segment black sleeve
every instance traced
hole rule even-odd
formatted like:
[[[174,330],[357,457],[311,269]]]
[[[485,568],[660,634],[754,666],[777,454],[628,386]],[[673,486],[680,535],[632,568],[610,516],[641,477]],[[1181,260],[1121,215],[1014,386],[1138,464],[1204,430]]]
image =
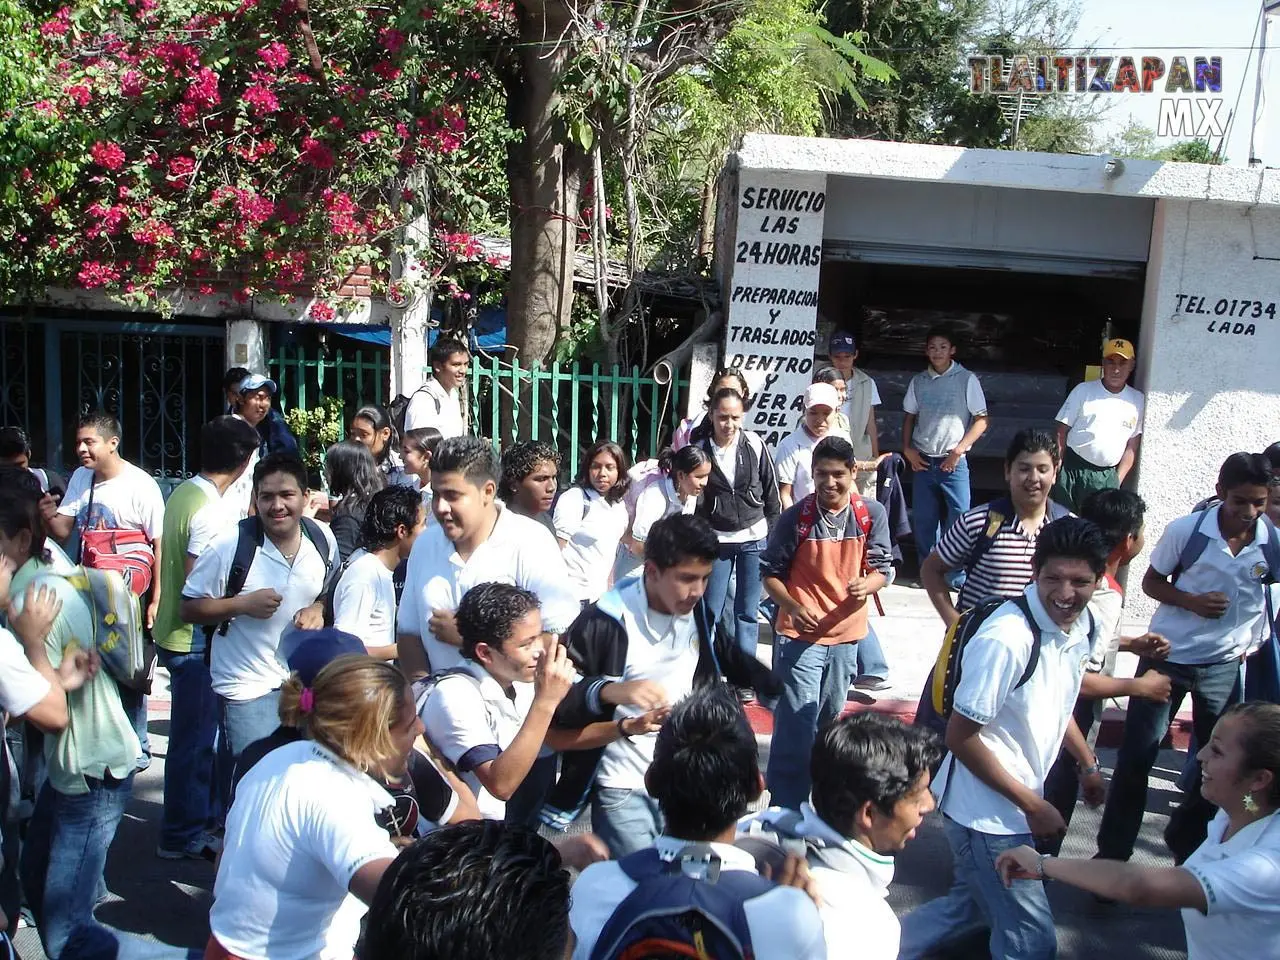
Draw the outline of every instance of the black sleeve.
[[[556,709],[554,720],[556,726],[569,729],[580,729],[591,723],[610,719],[613,714],[613,707],[600,703],[599,690],[612,679],[607,676],[608,665],[604,662],[602,634],[617,624],[610,617],[597,611],[594,606],[588,606],[561,637],[568,656],[580,676]]]
[[[345,511],[339,511],[333,515],[330,525],[338,548],[339,562],[344,562],[356,549],[360,540],[361,519],[352,513]]]
[[[409,777],[422,816],[435,823],[442,823],[453,801],[454,791],[429,758],[415,750],[410,753],[408,768]]]
[[[769,528],[772,529],[777,522],[781,512],[781,503],[775,466],[772,457],[767,448],[762,443],[759,458],[759,470],[765,514]]]

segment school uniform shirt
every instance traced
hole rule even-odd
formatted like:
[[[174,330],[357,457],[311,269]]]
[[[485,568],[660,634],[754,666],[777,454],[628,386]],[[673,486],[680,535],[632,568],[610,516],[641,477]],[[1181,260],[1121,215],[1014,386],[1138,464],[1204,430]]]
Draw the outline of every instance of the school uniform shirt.
[[[51,689],[51,684],[29,661],[21,643],[16,636],[7,629],[0,627],[0,708],[11,717],[21,717],[41,702]]]
[[[837,436],[849,440],[848,434],[831,430],[822,438],[814,437],[803,423],[779,444],[774,458],[778,484],[791,484],[792,502],[797,502],[815,491],[812,475],[812,459],[814,449],[825,436]]]
[[[903,411],[918,418],[912,433],[912,444],[923,455],[936,458],[946,456],[962,439],[974,417],[987,415],[987,403],[978,377],[954,360],[941,375],[929,367],[912,378],[904,395]],[[921,403],[921,395],[926,393],[925,402]]]
[[[1050,618],[1033,584],[1023,591],[1042,634],[1039,664],[1025,685],[1016,687],[1029,660],[1033,641],[1032,630],[1020,609],[1012,602],[1002,605],[979,629],[963,650],[961,677],[954,694],[954,711],[982,726],[980,738],[1006,772],[1035,793],[1042,793],[1046,776],[1058,756],[1091,651],[1088,616],[1083,613],[1066,633]],[[950,754],[942,765],[932,787],[942,812],[963,826],[982,833],[998,835],[1028,834],[1029,829],[1024,812],[1001,794],[984,784]]]
[[[240,595],[271,587],[284,598],[270,619],[259,619],[245,615],[232,617],[226,635],[216,635],[212,641],[211,672],[213,690],[227,699],[241,701],[255,699],[279,688],[289,676],[288,665],[277,655],[281,636],[290,627],[297,612],[315,602],[324,588],[327,570],[323,557],[305,533],[300,533],[300,548],[291,565],[271,540],[265,536],[251,563]],[[238,527],[227,530],[198,558],[182,591],[187,599],[223,599],[239,538]],[[319,524],[329,544],[330,556],[336,560],[337,546],[327,525]]]
[[[84,529],[118,529],[143,531],[152,542],[159,541],[163,533],[164,499],[155,478],[125,460],[119,473],[110,479],[94,483],[94,470],[81,466],[72,475],[65,495],[58,507],[58,515],[75,517],[74,540]],[[89,509],[91,496],[93,501],[91,514]]]
[[[505,802],[489,793],[475,772],[478,767],[499,757],[517,736],[529,712],[534,696],[534,684],[515,682],[509,692],[476,661],[465,660],[449,673],[438,678],[420,711],[426,737],[455,768],[474,793],[481,813],[487,819],[502,820],[505,815]]]
[[[183,483],[171,493],[165,508],[160,570],[161,598],[152,634],[158,646],[171,652],[183,654],[192,652],[196,635],[203,638],[203,630],[198,635],[192,626],[180,617],[181,590],[186,578],[186,561],[191,545],[191,533],[197,517],[221,501],[216,485],[198,473]],[[190,551],[192,556],[198,556],[201,546]],[[206,546],[210,530],[204,532]]]
[[[396,599],[393,572],[375,555],[361,549],[353,553],[349,564],[336,584],[333,595],[334,627],[357,636],[368,647],[392,645],[396,642]]]
[[[566,542],[563,549],[564,559],[575,595],[581,601],[594,601],[608,588],[609,576],[617,555],[618,547],[630,521],[626,506],[622,499],[611,503],[596,490],[576,485],[565,490],[556,503],[553,515],[556,537]]]
[[[752,953],[757,960],[823,960],[828,954],[821,918],[813,901],[797,888],[776,886],[760,896],[745,900],[742,905],[751,938]],[[582,872],[574,886],[569,920],[576,942],[572,956],[576,960],[588,960],[602,931],[617,907],[637,886],[614,860],[590,865]],[[721,870],[757,872],[752,854],[731,845],[712,842],[711,846],[721,859]],[[654,845],[664,861],[675,861],[690,842],[662,835],[656,838]],[[682,872],[700,877],[698,863],[681,863]]]
[[[228,488],[224,496],[236,516],[236,522],[247,517],[250,512],[252,498],[253,476],[257,465],[261,458],[259,450],[255,449],[251,455],[245,470]]]
[[[1186,935],[1188,960],[1280,960],[1280,814],[1274,813],[1243,828],[1229,840],[1222,840],[1228,825],[1228,815],[1220,809],[1208,828],[1207,839],[1181,866],[1201,884],[1208,905],[1206,914],[1190,908],[1181,910]]]
[[[186,554],[197,559],[215,539],[247,516],[247,513],[242,515],[240,502],[230,496],[231,487],[220,497],[211,483],[198,475],[191,480],[199,480],[208,485],[209,491],[209,500],[191,517]]]
[[[460,400],[460,391],[456,388],[447,391],[433,375],[411,397],[405,413],[405,431],[432,426],[439,430],[443,439],[466,434],[466,426],[462,416]]]
[[[957,598],[956,609],[964,611],[991,597],[1016,597],[1033,578],[1032,560],[1038,535],[1050,521],[1047,508],[1039,525],[1033,530],[1026,529],[1015,511],[1010,511],[1001,524],[990,547],[978,562],[970,567],[967,561],[988,526],[991,503],[972,508],[959,516],[937,542],[935,549],[948,568],[966,570],[966,579]]]
[[[1219,528],[1220,504],[1204,512],[1199,531],[1210,539],[1199,558],[1181,573],[1174,585],[1181,591],[1197,594],[1218,591],[1228,596],[1229,604],[1224,616],[1218,619],[1206,619],[1181,608],[1164,603],[1158,607],[1150,623],[1150,631],[1165,636],[1170,642],[1169,662],[1186,665],[1216,664],[1240,657],[1256,644],[1265,612],[1264,580],[1269,572],[1262,546],[1269,533],[1261,518],[1256,522],[1254,540],[1233,556]],[[1193,514],[1173,520],[1166,528],[1151,556],[1150,565],[1159,575],[1168,576],[1178,565],[1180,556],[1200,518]]]
[[[696,510],[698,500],[695,496],[683,500],[676,490],[672,479],[668,476],[663,476],[645,488],[637,499],[634,520],[632,524],[632,537],[642,543],[646,541],[653,524],[669,516],[680,514],[691,514]]]
[[[1087,666],[1087,672],[1113,674],[1115,657],[1118,652],[1121,638],[1121,622],[1123,613],[1124,593],[1122,587],[1110,574],[1106,574],[1096,589],[1087,607],[1095,622],[1097,638]]]
[[[464,562],[439,524],[427,527],[417,538],[410,555],[400,607],[397,616],[397,633],[420,636],[433,673],[459,665],[463,660],[460,650],[435,638],[428,627],[433,610],[456,610],[463,594],[478,583],[501,582],[528,589],[538,597],[545,631],[562,634],[581,611],[581,605],[571,586],[562,553],[553,536],[538,522],[499,505],[498,518],[488,539]]]
[[[1069,428],[1066,440],[1068,448],[1093,465],[1104,468],[1118,465],[1130,440],[1141,434],[1145,399],[1142,393],[1127,385],[1118,393],[1113,393],[1099,380],[1081,382],[1070,391],[1055,419]]]
[[[243,776],[227,818],[223,852],[215,884],[215,901],[210,913],[210,930],[229,953],[250,960],[350,960],[359,934],[359,915],[340,911],[354,873],[369,863],[397,856],[388,834],[376,821],[378,814],[393,804],[386,789],[314,741],[306,740],[273,749]],[[346,930],[333,929],[335,921],[346,924]]]

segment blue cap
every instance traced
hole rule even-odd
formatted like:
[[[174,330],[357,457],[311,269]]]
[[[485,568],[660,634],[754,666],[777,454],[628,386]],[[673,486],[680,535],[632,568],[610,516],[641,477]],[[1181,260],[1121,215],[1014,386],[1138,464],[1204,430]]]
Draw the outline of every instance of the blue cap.
[[[841,353],[857,353],[857,348],[856,341],[852,334],[844,332],[836,332],[831,335],[829,342],[828,354]]]
[[[242,379],[238,387],[238,392],[242,395],[246,393],[252,392],[265,387],[274,396],[277,392],[277,384],[272,380],[260,374],[251,374]]]
[[[362,641],[354,635],[333,628],[310,630],[289,629],[281,638],[280,653],[285,656],[290,672],[298,674],[304,686],[311,686],[319,672],[332,661],[343,655],[365,655],[367,651]]]

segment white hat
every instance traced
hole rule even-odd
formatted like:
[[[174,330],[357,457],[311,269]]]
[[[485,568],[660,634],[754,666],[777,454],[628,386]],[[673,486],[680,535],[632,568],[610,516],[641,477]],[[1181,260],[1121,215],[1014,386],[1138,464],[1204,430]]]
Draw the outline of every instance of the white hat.
[[[818,382],[810,385],[805,392],[805,408],[809,409],[815,406],[825,406],[834,410],[840,406],[839,393],[833,385],[823,382]]]

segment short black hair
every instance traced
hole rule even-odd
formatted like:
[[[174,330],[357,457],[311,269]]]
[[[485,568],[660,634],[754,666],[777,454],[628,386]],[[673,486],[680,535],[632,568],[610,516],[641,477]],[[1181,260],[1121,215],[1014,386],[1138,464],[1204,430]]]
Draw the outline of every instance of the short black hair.
[[[433,473],[460,472],[468,482],[479,488],[489,481],[497,483],[499,478],[499,466],[497,457],[491,444],[484,439],[468,436],[455,436],[442,440],[435,451],[431,464]]]
[[[31,446],[29,438],[23,428],[16,426],[5,426],[0,428],[0,458],[9,459],[31,455]]]
[[[677,450],[668,447],[662,450],[657,458],[660,471],[670,476],[679,473],[687,475],[702,466],[710,462],[710,456],[697,444],[689,443]]]
[[[1102,532],[1109,546],[1109,553],[1130,537],[1136,537],[1144,527],[1146,503],[1138,494],[1131,491],[1114,488],[1104,488],[1090,493],[1081,505],[1079,516],[1095,524]]]
[[[419,512],[422,508],[421,495],[413,488],[403,485],[392,485],[376,492],[369,501],[361,526],[361,543],[366,549],[373,550],[384,548],[396,542],[398,526],[403,525],[411,532],[416,525]]]
[[[501,459],[501,472],[500,495],[505,499],[511,499],[520,483],[542,462],[552,462],[558,471],[561,461],[560,453],[550,442],[539,440],[527,440],[512,445],[503,452]]]
[[[224,393],[234,388],[238,393],[239,384],[252,373],[247,368],[236,366],[228,369],[224,374],[222,380],[222,386]]]
[[[38,480],[29,470],[9,464],[0,464],[0,529],[6,537],[11,539],[28,530],[32,536],[29,557],[39,557],[44,555],[46,535],[39,513],[39,503],[43,494]]]
[[[1111,552],[1105,535],[1093,522],[1076,517],[1063,517],[1044,526],[1037,537],[1032,565],[1037,574],[1050,559],[1059,558],[1077,559],[1086,561],[1096,578],[1105,572],[1107,558]]]
[[[1275,473],[1280,473],[1280,441],[1271,444],[1263,451],[1263,455],[1268,459],[1271,469]]]
[[[707,407],[712,404],[716,392],[715,384],[728,376],[736,379],[740,386],[738,392],[745,406],[749,406],[751,398],[749,387],[745,376],[740,368],[736,366],[724,366],[716,370],[708,385],[707,396]]]
[[[892,815],[895,805],[914,789],[922,777],[938,763],[945,751],[940,738],[925,727],[906,724],[896,718],[875,712],[862,712],[834,720],[821,730],[811,753],[812,805],[822,820],[846,836],[852,836],[856,813],[869,801],[886,815]]]
[[[463,596],[455,613],[455,621],[461,640],[461,652],[467,659],[475,659],[475,648],[480,642],[498,648],[511,638],[515,623],[532,611],[540,608],[537,596],[530,591],[511,584],[487,581],[470,588]]]
[[[245,465],[259,447],[260,438],[255,428],[239,417],[226,415],[213,418],[202,426],[200,436],[201,466],[204,471],[217,474],[229,474]]]
[[[654,523],[651,527],[645,545],[645,558],[659,570],[667,570],[689,559],[713,562],[719,557],[719,540],[714,530],[704,518],[689,514],[673,514]]]
[[[271,453],[261,459],[254,469],[253,478],[253,488],[255,492],[265,477],[272,474],[283,473],[293,477],[299,485],[299,489],[305,492],[309,489],[306,467],[300,458],[293,454],[284,452]]]
[[[1027,428],[1015,433],[1006,451],[1005,466],[1011,466],[1019,455],[1024,454],[1048,453],[1056,467],[1061,461],[1061,451],[1056,436],[1052,431],[1042,428]]]
[[[934,324],[927,329],[924,340],[926,346],[930,340],[936,337],[945,339],[951,346],[956,346],[956,340],[954,330],[952,326],[948,324]]]
[[[575,483],[585,490],[594,489],[590,477],[590,466],[600,454],[607,454],[614,460],[618,473],[618,478],[605,496],[605,500],[610,503],[616,503],[623,499],[629,487],[630,481],[628,474],[630,463],[628,455],[618,443],[605,439],[598,439],[587,451],[580,463],[579,470]]]
[[[77,430],[94,429],[103,439],[118,438],[122,437],[122,430],[120,422],[115,416],[105,411],[100,410],[84,414],[78,419]]]
[[[446,362],[453,356],[459,353],[471,354],[470,348],[461,340],[451,337],[439,337],[429,350],[429,362],[432,366]]]
[[[569,934],[570,878],[555,847],[533,831],[494,820],[478,820],[442,827],[404,849],[384,873],[370,906],[363,943],[357,954],[363,960],[419,960],[453,958],[499,958],[503,960],[546,960],[563,957]]]
[[[719,683],[696,690],[674,707],[658,733],[646,783],[664,815],[667,833],[682,840],[708,841],[742,818],[761,791],[757,741],[737,696],[725,685]]]
[[[837,382],[845,382],[846,379],[842,373],[832,366],[823,366],[815,371],[812,377],[811,383],[822,383],[833,384]]]
[[[1271,476],[1271,463],[1264,454],[1258,453],[1237,452],[1227,457],[1221,466],[1218,476],[1218,483],[1224,491],[1239,486],[1267,486]]]
[[[814,446],[811,458],[811,463],[816,464],[818,460],[832,460],[839,461],[852,470],[856,464],[856,456],[852,443],[840,436],[825,436]]]

